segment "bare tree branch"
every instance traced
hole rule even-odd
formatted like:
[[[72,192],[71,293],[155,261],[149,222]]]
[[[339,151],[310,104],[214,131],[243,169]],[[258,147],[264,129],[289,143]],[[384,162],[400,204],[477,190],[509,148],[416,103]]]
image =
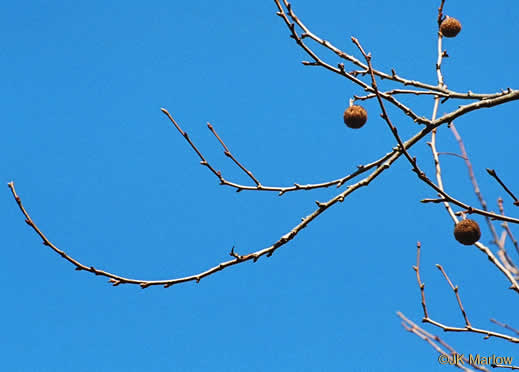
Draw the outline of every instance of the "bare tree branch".
[[[410,320],[402,313],[399,310],[396,315],[402,319],[402,326],[409,332],[414,334],[423,340],[427,342],[439,353],[443,355],[449,355],[454,358],[458,355],[460,355],[456,350],[440,338],[439,336],[431,334],[424,329],[420,327],[415,323]],[[464,363],[466,363],[470,365],[474,368],[481,371],[488,371],[488,369],[484,367],[480,366],[476,364],[470,364],[470,360],[464,356],[462,359]],[[453,363],[454,366],[461,369],[465,371],[473,371],[460,363]],[[442,345],[445,349],[441,349]],[[448,351],[444,350],[447,349]]]
[[[243,190],[254,191],[261,191],[278,192],[280,196],[288,192],[303,190],[311,190],[323,188],[327,188],[332,186],[341,187],[347,182],[366,172],[386,162],[398,151],[394,149],[372,162],[357,166],[356,170],[348,175],[335,180],[317,184],[303,184],[295,183],[294,186],[283,187],[279,186],[264,186],[257,179],[255,180],[256,186],[250,186],[236,183],[229,181],[223,177],[221,172],[216,170],[206,159],[201,152],[186,133],[182,130],[180,126],[166,109],[162,108],[161,110],[169,119],[189,144],[201,160],[200,164],[207,167],[218,179],[221,185],[225,185],[236,189],[237,193]],[[419,141],[420,137],[415,137],[410,140],[413,144]],[[219,137],[217,138],[223,143]]]
[[[516,329],[504,323],[500,322],[493,318],[491,318],[490,321],[504,328],[512,331],[518,335],[519,335],[519,330]]]
[[[504,229],[506,233],[510,238],[511,241],[514,246],[517,253],[519,254],[519,245],[513,234],[511,230],[506,222],[503,222],[501,225]],[[504,212],[503,199],[502,198],[498,198],[498,206],[500,210],[501,214],[505,215],[504,214]],[[500,245],[504,247],[504,242]]]
[[[417,244],[417,265],[413,267],[417,274],[417,281],[420,289],[422,300],[422,304],[424,316],[422,322],[431,324],[442,329],[446,332],[465,332],[481,334],[485,335],[485,340],[491,337],[500,338],[515,343],[519,343],[519,338],[483,329],[476,328],[471,325],[464,309],[461,303],[461,300],[459,296],[457,287],[454,286],[441,266],[437,265],[437,266],[443,274],[448,283],[455,293],[458,301],[458,304],[465,320],[465,327],[453,327],[445,325],[430,318],[425,299],[425,286],[422,281],[419,273],[420,269],[419,262],[420,249],[421,245]]]
[[[291,37],[314,59],[314,62],[303,62],[304,65],[320,66],[337,73],[347,78],[350,78],[340,71],[328,67],[332,66],[321,61],[313,51],[303,43],[303,39],[310,38],[318,44],[328,49],[341,58],[361,68],[361,72],[351,73],[348,75],[364,75],[368,73],[368,66],[353,56],[341,50],[328,41],[321,38],[309,30],[304,24],[296,15],[290,3],[286,0],[282,0],[283,6],[280,0],[274,0],[278,8],[278,15],[283,19],[292,33]],[[440,87],[414,80],[411,80],[398,76],[394,69],[390,75],[377,70],[373,73],[383,79],[391,80],[400,83],[405,86],[412,86],[428,90],[437,91],[441,93],[447,94],[449,98],[474,99],[478,99],[482,100],[486,99],[495,98],[502,95],[508,94],[509,90],[490,94],[476,94],[471,92],[461,93],[448,90],[444,87]],[[295,24],[303,31],[300,38],[295,31]]]

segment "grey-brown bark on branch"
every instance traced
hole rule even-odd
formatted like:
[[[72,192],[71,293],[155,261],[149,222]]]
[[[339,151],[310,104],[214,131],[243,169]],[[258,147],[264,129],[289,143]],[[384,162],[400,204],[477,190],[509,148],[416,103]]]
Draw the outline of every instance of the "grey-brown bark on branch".
[[[462,92],[448,88],[443,74],[443,61],[448,56],[443,47],[444,37],[456,37],[461,27],[443,13],[447,1],[441,0],[437,14],[430,14],[437,22],[438,28],[431,37],[436,41],[435,61],[429,61],[437,80],[433,83],[424,81],[417,76],[405,77],[399,74],[397,65],[389,71],[382,71],[376,67],[381,64],[375,51],[369,53],[369,45],[364,45],[359,38],[352,36],[352,50],[342,50],[306,25],[297,14],[294,6],[286,0],[274,0],[275,13],[280,21],[280,37],[288,35],[309,60],[302,61],[304,66],[320,68],[333,73],[353,86],[358,93],[348,97],[351,107],[362,113],[361,119],[343,116],[348,129],[361,130],[366,121],[379,115],[383,120],[385,130],[392,135],[392,146],[381,150],[376,159],[365,159],[362,165],[350,164],[350,171],[335,179],[324,179],[317,183],[307,183],[303,180],[295,180],[289,185],[264,183],[238,154],[231,151],[232,144],[226,142],[213,125],[207,124],[216,146],[220,148],[233,166],[248,177],[244,184],[228,178],[213,163],[186,129],[189,125],[180,124],[176,117],[183,116],[181,112],[172,113],[166,108],[160,109],[173,129],[171,134],[177,133],[185,139],[186,151],[191,151],[195,159],[215,177],[219,184],[239,192],[270,192],[274,197],[296,192],[335,187],[335,196],[323,201],[308,200],[314,209],[305,216],[294,216],[292,228],[280,236],[274,236],[258,250],[244,253],[231,248],[227,253],[231,258],[189,275],[158,280],[125,277],[84,263],[68,254],[49,239],[31,217],[16,190],[13,181],[8,184],[13,197],[26,222],[39,237],[43,243],[78,270],[107,278],[112,285],[132,284],[145,288],[153,286],[169,287],[186,282],[195,282],[235,265],[257,261],[264,256],[268,257],[297,237],[319,217],[332,208],[348,202],[349,196],[392,171],[397,161],[406,162],[416,181],[424,185],[432,196],[421,200],[429,209],[441,205],[447,212],[446,217],[456,226],[470,215],[478,215],[484,218],[492,238],[490,248],[477,238],[466,244],[475,246],[508,288],[519,294],[519,268],[516,263],[519,246],[510,227],[519,223],[519,218],[505,214],[503,198],[498,200],[496,212],[492,210],[478,185],[470,157],[462,137],[454,124],[455,120],[482,109],[490,109],[519,99],[519,90],[507,88],[491,93]],[[420,253],[423,245],[418,242],[415,270],[423,316],[421,321],[449,333],[463,332],[483,335],[487,339],[499,339],[518,344],[517,332],[513,327],[495,320],[492,321],[514,335],[473,327],[478,322],[469,320],[470,309],[465,309],[459,287],[454,285],[443,266],[438,264],[438,269],[454,294],[463,319],[463,326],[446,325],[431,316],[420,271]],[[472,205],[465,194],[457,195],[451,190],[442,170],[441,155],[453,155],[464,160],[471,185],[480,205]],[[417,325],[402,313],[397,312],[405,329],[428,343],[436,352],[455,356],[456,350],[443,340]],[[459,147],[459,153],[438,151],[438,131],[448,126]],[[497,170],[487,169],[488,173],[517,207],[519,203],[512,186],[506,183],[507,175],[498,176]],[[403,101],[408,95],[431,103],[431,117],[423,116]],[[366,113],[360,105],[368,100],[376,100],[379,111]],[[414,156],[418,144],[428,145],[431,151],[424,159]],[[441,105],[448,101],[460,102],[459,107],[439,115]],[[399,129],[403,124],[413,129],[413,134],[405,138]],[[389,115],[394,110],[401,112],[406,121],[397,121]],[[423,165],[431,165],[434,170],[428,176]],[[513,243],[514,253],[508,251],[507,239]],[[475,369],[488,370],[474,364]],[[390,88],[384,87],[387,82],[392,84]],[[363,58],[357,58],[354,53],[360,54]],[[356,30],[346,30],[354,34]]]

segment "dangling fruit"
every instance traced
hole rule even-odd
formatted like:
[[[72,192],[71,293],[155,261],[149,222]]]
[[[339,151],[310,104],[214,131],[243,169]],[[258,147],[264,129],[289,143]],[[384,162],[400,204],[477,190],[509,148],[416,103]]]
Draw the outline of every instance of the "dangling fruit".
[[[456,240],[462,244],[467,245],[471,245],[475,243],[480,239],[481,235],[480,229],[478,224],[473,220],[469,219],[465,219],[457,223],[454,230],[454,235]]]
[[[442,22],[440,26],[440,30],[443,36],[450,38],[455,37],[461,30],[461,24],[457,19],[450,17],[446,17]]]
[[[344,123],[349,127],[354,129],[358,129],[362,127],[366,123],[367,119],[367,114],[366,110],[362,107],[357,105],[352,105],[345,110],[344,115]]]

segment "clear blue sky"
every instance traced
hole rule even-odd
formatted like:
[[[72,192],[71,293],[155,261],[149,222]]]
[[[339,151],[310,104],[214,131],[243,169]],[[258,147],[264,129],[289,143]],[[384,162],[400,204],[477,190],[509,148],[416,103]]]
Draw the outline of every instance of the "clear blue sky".
[[[321,182],[346,175],[359,164],[375,160],[394,145],[374,100],[365,104],[371,116],[364,129],[352,132],[341,121],[349,96],[364,93],[345,80],[321,69],[300,65],[305,57],[288,35],[272,1],[223,1],[139,1],[5,2],[1,16],[2,125],[1,148],[3,267],[0,273],[2,296],[1,369],[14,372],[109,371],[443,371],[431,346],[401,329],[397,309],[419,323],[422,315],[414,272],[416,240],[423,243],[422,269],[432,318],[463,327],[455,298],[434,264],[441,263],[459,287],[473,326],[496,329],[489,321],[490,316],[519,327],[517,296],[507,289],[508,283],[476,248],[461,246],[452,239],[452,222],[441,206],[420,204],[418,200],[436,195],[414,177],[403,158],[389,172],[326,213],[271,257],[236,266],[201,281],[168,288],[111,287],[104,278],[78,271],[47,248],[25,223],[6,185],[12,180],[36,223],[56,245],[84,263],[131,277],[160,279],[193,274],[226,259],[232,245],[242,254],[269,246],[315,208],[314,201],[330,199],[337,189],[287,194],[241,192],[220,186],[160,111],[161,106],[169,110],[218,169],[229,179],[250,182],[224,155],[204,123],[211,122],[233,151],[266,186]],[[294,0],[294,9],[313,31],[360,58],[349,38],[355,35],[373,56],[374,67],[435,84],[437,1],[350,2]],[[446,0],[446,13],[462,20],[462,34],[444,44],[451,57],[443,64],[448,87],[460,91],[493,92],[505,87],[519,88],[517,39],[519,2],[463,2]],[[494,167],[517,192],[517,102],[468,115],[455,122],[471,155],[480,186],[493,210],[498,196],[505,197],[507,211],[514,212],[509,199],[484,170]],[[478,335],[444,334],[428,326],[461,352],[510,354],[519,363],[517,349],[504,341],[484,340]],[[461,159],[442,157],[446,187],[455,197],[477,204]],[[423,142],[411,151],[429,175],[433,177],[430,150]],[[439,151],[458,152],[450,131],[442,127],[438,141]],[[415,124],[391,110],[404,137],[418,130]],[[420,114],[431,116],[431,98],[408,99]],[[483,229],[483,243],[491,238],[482,218],[476,217]],[[322,52],[334,64],[339,62],[331,53]]]

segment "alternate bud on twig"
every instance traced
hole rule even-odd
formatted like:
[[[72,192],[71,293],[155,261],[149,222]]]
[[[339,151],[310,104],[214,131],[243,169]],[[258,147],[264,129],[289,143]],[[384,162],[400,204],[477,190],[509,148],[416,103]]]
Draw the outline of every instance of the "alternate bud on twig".
[[[443,36],[450,38],[455,37],[461,30],[461,24],[457,19],[450,17],[446,17],[442,22],[440,26],[440,32],[441,32]]]
[[[454,235],[456,240],[462,244],[467,245],[471,245],[475,243],[480,239],[481,235],[480,229],[478,224],[473,220],[469,219],[465,219],[457,223],[454,230]]]
[[[367,119],[367,114],[366,110],[362,107],[357,105],[352,105],[345,110],[344,115],[344,123],[349,127],[354,129],[358,129],[362,127],[366,123]]]

